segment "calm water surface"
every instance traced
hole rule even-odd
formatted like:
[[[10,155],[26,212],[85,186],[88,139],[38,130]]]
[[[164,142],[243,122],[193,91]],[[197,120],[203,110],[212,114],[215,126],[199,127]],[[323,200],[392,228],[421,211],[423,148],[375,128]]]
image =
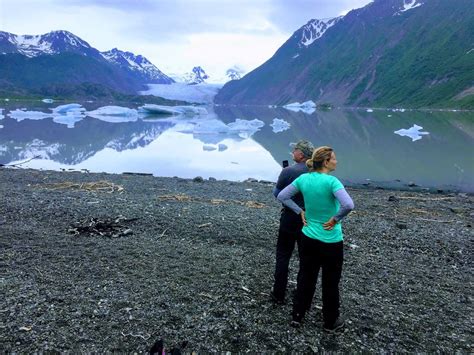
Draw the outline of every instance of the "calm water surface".
[[[26,104],[9,103],[0,105],[0,164],[14,164],[36,156],[37,158],[21,166],[39,169],[86,169],[93,172],[138,172],[151,173],[157,176],[176,176],[189,178],[197,176],[240,181],[250,177],[275,181],[281,169],[281,160],[291,160],[289,143],[308,138],[316,145],[330,145],[337,151],[338,167],[334,174],[347,183],[379,183],[402,186],[412,181],[421,187],[452,188],[474,193],[474,112],[431,112],[409,111],[404,112],[349,110],[317,111],[311,114],[290,111],[280,108],[272,109],[265,107],[207,107],[209,114],[205,116],[160,118],[156,116],[120,117],[94,117],[84,116],[41,117],[36,113],[12,116],[11,112],[18,108],[39,112],[50,113],[55,104]],[[412,128],[418,125],[419,136],[404,136],[393,132]],[[87,110],[97,109],[97,104],[83,104]],[[137,108],[130,103],[129,108]],[[274,119],[282,120],[275,124]]]

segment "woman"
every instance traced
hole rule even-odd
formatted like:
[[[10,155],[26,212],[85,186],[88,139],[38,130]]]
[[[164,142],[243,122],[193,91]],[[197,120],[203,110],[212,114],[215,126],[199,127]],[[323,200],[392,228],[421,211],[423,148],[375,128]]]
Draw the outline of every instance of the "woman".
[[[293,309],[293,318],[291,325],[297,327],[301,324],[303,317],[310,306],[314,293],[319,270],[322,269],[322,292],[324,331],[335,332],[344,327],[344,321],[339,313],[339,283],[341,275],[343,262],[343,236],[340,222],[354,207],[353,202],[340,181],[329,173],[335,170],[337,163],[336,156],[332,148],[325,146],[315,149],[311,159],[306,162],[310,172],[299,176],[295,181],[280,192],[277,199],[296,213],[300,214],[304,225],[302,231],[304,235],[301,242],[300,261],[300,272]],[[305,210],[303,210],[290,198],[299,192],[304,196]]]

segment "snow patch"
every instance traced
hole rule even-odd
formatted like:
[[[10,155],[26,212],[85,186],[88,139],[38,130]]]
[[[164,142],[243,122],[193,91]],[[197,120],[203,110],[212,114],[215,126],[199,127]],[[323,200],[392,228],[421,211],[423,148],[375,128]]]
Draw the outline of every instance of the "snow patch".
[[[418,0],[408,0],[408,2],[405,0],[404,1],[404,5],[403,9],[400,10],[400,12],[405,12],[412,9],[416,8],[424,4]]]
[[[401,129],[393,132],[396,134],[402,136],[406,136],[411,138],[413,142],[421,139],[423,135],[427,135],[430,133],[421,131],[422,127],[415,124],[411,128],[407,129]]]
[[[318,39],[322,37],[327,30],[338,22],[343,16],[339,17],[319,20],[318,19],[309,21],[306,25],[302,27],[302,31],[301,38],[299,42],[300,46],[302,45],[307,47],[313,43]]]

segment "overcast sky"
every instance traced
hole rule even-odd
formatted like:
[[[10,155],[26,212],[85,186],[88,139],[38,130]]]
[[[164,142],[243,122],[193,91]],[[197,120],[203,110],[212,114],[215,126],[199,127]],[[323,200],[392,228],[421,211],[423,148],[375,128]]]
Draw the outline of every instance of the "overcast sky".
[[[41,34],[60,29],[70,31],[101,51],[117,48],[143,55],[165,73],[179,73],[189,72],[193,66],[200,65],[213,77],[223,77],[226,69],[236,65],[248,72],[269,59],[280,46],[299,28],[313,18],[319,19],[335,17],[366,4],[371,0],[0,0],[0,30],[18,34]]]

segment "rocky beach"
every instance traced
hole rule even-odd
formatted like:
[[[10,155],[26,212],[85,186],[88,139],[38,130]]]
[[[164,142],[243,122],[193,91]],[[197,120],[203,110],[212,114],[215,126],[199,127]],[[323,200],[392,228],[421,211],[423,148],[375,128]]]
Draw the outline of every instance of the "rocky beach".
[[[319,282],[311,310],[298,330],[290,327],[291,293],[296,286],[297,256],[292,259],[287,305],[275,305],[270,300],[280,206],[271,193],[274,184],[254,181],[237,182],[196,179],[162,178],[132,174],[96,174],[81,172],[58,172],[0,168],[0,290],[0,349],[4,352],[24,353],[45,352],[113,352],[146,353],[162,338],[166,352],[179,349],[183,352],[390,352],[411,353],[416,352],[473,353],[473,241],[474,197],[470,194],[388,190],[372,188],[347,188],[355,203],[355,209],[344,221],[345,261],[341,286],[342,311],[347,321],[344,333],[334,335],[323,333]]]

